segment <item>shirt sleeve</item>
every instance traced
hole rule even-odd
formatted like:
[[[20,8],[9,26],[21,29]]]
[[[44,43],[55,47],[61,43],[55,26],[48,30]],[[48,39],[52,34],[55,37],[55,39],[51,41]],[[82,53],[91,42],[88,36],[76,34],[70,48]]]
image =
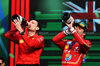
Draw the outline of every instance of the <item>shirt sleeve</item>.
[[[87,40],[86,40],[73,28],[72,27],[71,31],[74,37],[81,47],[82,50],[86,53],[87,53],[91,46],[91,42]]]
[[[87,54],[91,46],[91,42],[89,40],[85,40],[85,44],[81,45],[80,46],[82,51]]]
[[[14,30],[11,30],[5,33],[5,37],[14,42],[18,44],[19,42],[19,31],[18,33],[17,29],[12,29]]]
[[[69,34],[67,30],[63,31],[57,35],[52,39],[55,44],[61,49],[63,50],[66,43],[63,39],[65,36]]]
[[[34,39],[30,38],[25,34],[23,35],[22,36],[23,41],[24,40],[28,47],[33,48],[43,48],[44,46],[44,37],[42,36],[35,37]]]

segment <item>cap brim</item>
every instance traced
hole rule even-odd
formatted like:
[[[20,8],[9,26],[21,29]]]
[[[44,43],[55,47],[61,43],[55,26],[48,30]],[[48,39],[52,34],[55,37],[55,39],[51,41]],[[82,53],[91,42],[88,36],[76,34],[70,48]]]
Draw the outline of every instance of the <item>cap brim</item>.
[[[83,28],[86,33],[87,29],[85,25],[84,27],[77,23],[74,23],[73,26],[78,26],[82,28],[82,30]]]

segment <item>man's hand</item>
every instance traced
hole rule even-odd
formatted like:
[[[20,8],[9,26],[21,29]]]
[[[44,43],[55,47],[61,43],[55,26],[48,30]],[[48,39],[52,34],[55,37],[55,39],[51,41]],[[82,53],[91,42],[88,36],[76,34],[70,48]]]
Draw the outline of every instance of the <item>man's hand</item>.
[[[14,24],[16,28],[20,33],[24,31],[23,30],[21,26],[21,23],[18,17],[16,17],[18,18],[14,20],[13,24]]]
[[[65,23],[69,28],[70,29],[73,27],[74,19],[71,15],[70,20],[71,18],[71,24],[69,24],[65,22]]]

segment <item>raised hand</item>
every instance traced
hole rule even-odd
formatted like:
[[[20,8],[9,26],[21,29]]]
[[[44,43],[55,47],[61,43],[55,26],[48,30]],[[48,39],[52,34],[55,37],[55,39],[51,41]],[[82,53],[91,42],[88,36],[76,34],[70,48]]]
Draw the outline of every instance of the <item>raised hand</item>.
[[[14,24],[16,28],[20,33],[24,31],[23,30],[21,24],[21,23],[18,17],[16,17],[18,18],[14,20],[13,24]]]
[[[70,20],[71,18],[71,23],[69,24],[65,22],[65,23],[69,28],[70,29],[73,27],[74,19],[71,15]]]

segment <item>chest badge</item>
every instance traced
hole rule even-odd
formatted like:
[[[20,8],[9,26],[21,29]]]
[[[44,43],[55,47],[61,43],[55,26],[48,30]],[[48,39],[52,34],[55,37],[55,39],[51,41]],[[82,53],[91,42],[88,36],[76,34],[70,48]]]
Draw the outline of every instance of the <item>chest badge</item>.
[[[68,49],[69,45],[67,45],[66,44],[65,49]]]
[[[24,41],[22,38],[19,42],[19,43],[23,43]]]
[[[33,36],[32,41],[34,38]]]
[[[72,42],[73,41],[68,41],[67,43],[69,46]]]
[[[75,57],[77,56],[75,55],[74,55]]]
[[[74,52],[78,52],[79,51],[79,47],[78,46],[74,48]]]
[[[70,55],[72,54],[68,53],[65,55],[65,60],[68,61],[70,60],[72,56]]]

